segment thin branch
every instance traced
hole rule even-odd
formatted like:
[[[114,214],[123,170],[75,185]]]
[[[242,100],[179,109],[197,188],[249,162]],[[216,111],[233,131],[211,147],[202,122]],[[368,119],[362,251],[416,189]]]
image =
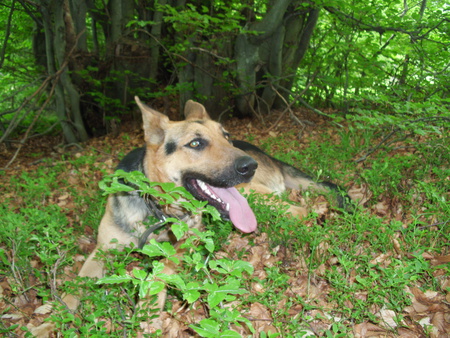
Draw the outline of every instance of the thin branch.
[[[368,152],[354,162],[359,163],[365,161],[370,155],[376,151],[388,140],[397,132],[401,129],[397,128],[388,133],[388,134],[374,147],[368,150]]]
[[[408,134],[401,138],[393,140],[389,142],[387,141],[395,134],[403,129],[397,127],[392,130],[386,135],[383,138],[375,147],[369,149],[366,154],[354,161],[357,163],[363,162],[372,154],[380,148],[384,144],[388,146],[396,142],[402,141],[409,136],[413,135],[412,133]],[[435,116],[431,117],[420,118],[415,120],[409,121],[405,121],[405,125],[409,125],[420,122],[432,122],[443,121],[450,122],[450,118],[441,116]]]
[[[210,55],[220,60],[226,61],[228,62],[230,61],[229,58],[224,57],[217,55],[217,54],[205,49],[198,47],[191,47],[188,49],[193,50],[197,50]]]

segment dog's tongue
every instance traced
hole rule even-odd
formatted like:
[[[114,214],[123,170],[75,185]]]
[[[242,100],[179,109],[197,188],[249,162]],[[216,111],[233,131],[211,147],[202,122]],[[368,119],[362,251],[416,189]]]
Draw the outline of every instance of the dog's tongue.
[[[233,187],[229,188],[222,188],[214,187],[210,186],[210,189],[224,202],[229,204],[229,216],[232,223],[241,231],[245,233],[249,233],[255,231],[257,227],[257,222],[255,216],[253,212],[248,204],[247,200]]]

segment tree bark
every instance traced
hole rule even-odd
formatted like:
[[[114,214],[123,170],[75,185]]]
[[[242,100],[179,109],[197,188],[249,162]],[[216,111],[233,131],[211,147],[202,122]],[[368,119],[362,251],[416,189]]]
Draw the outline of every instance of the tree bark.
[[[65,135],[68,142],[73,143],[75,138],[76,142],[88,140],[88,135],[83,122],[80,109],[80,95],[73,84],[68,72],[68,65],[62,72],[60,76],[60,82],[62,86],[62,91],[57,92],[60,102],[63,106],[60,107],[59,115],[64,124],[68,125],[73,131]],[[65,63],[67,55],[66,48],[76,48],[75,44],[76,42],[73,37],[68,39],[74,44],[71,46],[67,46],[66,38],[70,35],[71,31],[71,18],[68,0],[56,0],[54,3],[54,44],[57,48],[54,49],[54,54],[58,64],[58,68],[62,67]]]
[[[305,13],[292,16],[287,20],[286,27],[286,31],[287,33],[284,45],[282,64],[284,65],[283,69],[282,80],[279,82],[281,87],[290,90],[294,84],[296,72],[309,47],[310,41],[319,17],[320,9],[314,8]],[[278,97],[274,105],[276,107],[282,107],[285,105],[284,100]],[[282,90],[281,94],[287,102],[288,100],[288,94]]]
[[[152,40],[150,43],[151,52],[150,57],[150,71],[149,78],[155,80],[157,79],[158,71],[158,66],[160,58],[159,59],[160,53],[161,40],[161,36],[163,21],[163,13],[156,8],[155,9],[153,19],[154,24],[151,29],[151,36]],[[165,0],[156,1],[159,5],[163,6],[168,2]]]
[[[15,0],[13,0],[11,6],[6,25],[4,41],[1,48],[0,53],[0,70],[3,66],[3,65],[5,57],[6,49],[8,42],[11,30],[11,24],[12,18],[15,8]]]
[[[240,95],[236,98],[236,104],[240,113],[244,115],[251,115],[255,106],[256,96],[256,74],[262,65],[270,61],[271,49],[262,50],[261,45],[265,42],[271,39],[277,29],[279,34],[274,36],[280,37],[282,20],[285,13],[292,0],[277,0],[274,4],[268,11],[265,16],[261,21],[250,24],[242,33],[238,35],[235,44],[236,76],[238,87],[240,91]],[[275,62],[279,57],[272,55],[272,61]],[[274,94],[265,93],[267,100]],[[253,35],[248,32],[255,31],[260,34]]]

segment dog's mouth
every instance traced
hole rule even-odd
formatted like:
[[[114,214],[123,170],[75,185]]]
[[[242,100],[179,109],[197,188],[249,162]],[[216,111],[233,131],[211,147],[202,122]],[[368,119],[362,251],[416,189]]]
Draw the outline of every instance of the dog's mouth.
[[[197,200],[207,201],[219,211],[224,219],[229,219],[237,229],[245,233],[249,233],[255,231],[257,226],[257,222],[255,216],[246,199],[233,187],[217,187],[210,185],[199,179],[190,178],[185,180],[185,187]]]

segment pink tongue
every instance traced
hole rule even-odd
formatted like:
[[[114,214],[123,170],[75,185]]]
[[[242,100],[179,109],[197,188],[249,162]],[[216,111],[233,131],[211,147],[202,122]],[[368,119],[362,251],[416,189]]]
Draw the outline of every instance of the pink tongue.
[[[241,231],[245,233],[249,233],[255,231],[257,227],[257,222],[255,216],[253,212],[248,204],[247,200],[233,187],[229,188],[220,188],[216,187],[208,186],[222,201],[229,204],[229,214],[231,222]]]

